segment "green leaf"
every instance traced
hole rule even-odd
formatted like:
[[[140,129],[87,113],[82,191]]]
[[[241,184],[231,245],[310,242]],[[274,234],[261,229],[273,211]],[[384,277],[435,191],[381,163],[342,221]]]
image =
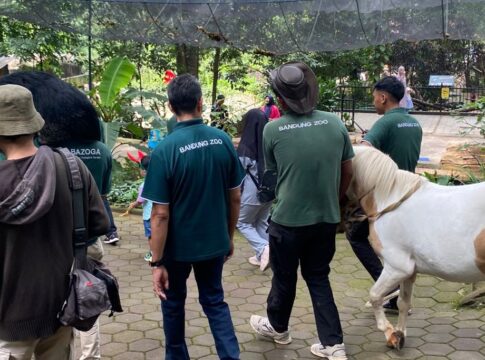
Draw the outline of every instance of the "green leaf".
[[[144,134],[143,128],[140,126],[134,123],[130,123],[124,128],[138,138],[143,138]]]
[[[135,65],[125,58],[118,57],[113,59],[108,63],[107,67],[102,76],[101,82],[98,88],[98,91],[101,103],[105,106],[110,106],[115,100],[122,88],[126,87],[130,82],[136,70]]]

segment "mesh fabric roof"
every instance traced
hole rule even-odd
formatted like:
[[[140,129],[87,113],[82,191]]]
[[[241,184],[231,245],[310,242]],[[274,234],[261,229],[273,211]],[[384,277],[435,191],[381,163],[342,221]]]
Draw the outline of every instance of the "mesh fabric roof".
[[[87,35],[91,7],[92,21],[92,37],[169,44],[186,44],[204,47],[233,46],[242,49],[255,49],[279,54],[300,51],[336,51],[392,42],[400,39],[411,40],[437,39],[445,36],[454,39],[485,39],[485,0],[330,0],[296,1],[283,0],[275,1],[258,0],[246,1],[217,1],[213,0],[177,1],[146,0],[142,1],[106,0],[0,0],[0,14],[52,28],[81,33]]]

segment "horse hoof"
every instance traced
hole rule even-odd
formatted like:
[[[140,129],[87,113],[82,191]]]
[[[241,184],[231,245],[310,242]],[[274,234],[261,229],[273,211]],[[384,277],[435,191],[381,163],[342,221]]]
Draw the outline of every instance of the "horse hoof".
[[[387,346],[391,348],[393,348],[397,350],[401,350],[404,345],[405,341],[405,336],[403,332],[401,331],[396,331],[391,334],[391,335],[387,342]]]

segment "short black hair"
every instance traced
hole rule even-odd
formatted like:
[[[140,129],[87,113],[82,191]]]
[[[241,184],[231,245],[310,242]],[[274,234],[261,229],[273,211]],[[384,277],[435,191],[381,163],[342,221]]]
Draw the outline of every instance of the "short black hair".
[[[145,155],[140,161],[140,165],[143,170],[148,170],[149,165],[151,157],[150,155]]]
[[[395,102],[399,102],[404,97],[405,91],[404,85],[396,77],[392,76],[386,76],[379,80],[374,86],[374,90],[383,91],[389,94],[395,101]]]
[[[88,141],[101,140],[101,130],[97,112],[92,104],[84,93],[53,75],[43,72],[27,72],[23,71],[14,73],[0,78],[0,85],[11,84],[19,85],[24,87],[31,91],[35,108],[41,115],[45,121],[45,125],[39,133],[46,144],[53,145],[65,143],[71,140],[81,140]]]
[[[182,113],[193,113],[196,109],[198,101],[201,99],[202,95],[201,87],[199,82],[195,76],[188,74],[184,74],[174,78],[170,83],[167,90],[168,94],[169,102],[175,114],[179,115]]]

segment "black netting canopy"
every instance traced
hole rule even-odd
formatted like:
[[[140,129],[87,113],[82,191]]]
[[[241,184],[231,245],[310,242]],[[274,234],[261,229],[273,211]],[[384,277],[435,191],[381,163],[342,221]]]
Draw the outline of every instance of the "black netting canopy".
[[[387,43],[402,39],[411,41],[447,37],[451,39],[485,39],[485,0],[317,0],[301,1],[279,0],[275,1],[257,0],[246,1],[186,0],[70,0],[0,0],[0,14],[52,28],[84,34],[99,38],[169,44],[185,44],[203,47],[233,46],[240,49],[252,49],[279,54],[301,51],[334,51]]]

